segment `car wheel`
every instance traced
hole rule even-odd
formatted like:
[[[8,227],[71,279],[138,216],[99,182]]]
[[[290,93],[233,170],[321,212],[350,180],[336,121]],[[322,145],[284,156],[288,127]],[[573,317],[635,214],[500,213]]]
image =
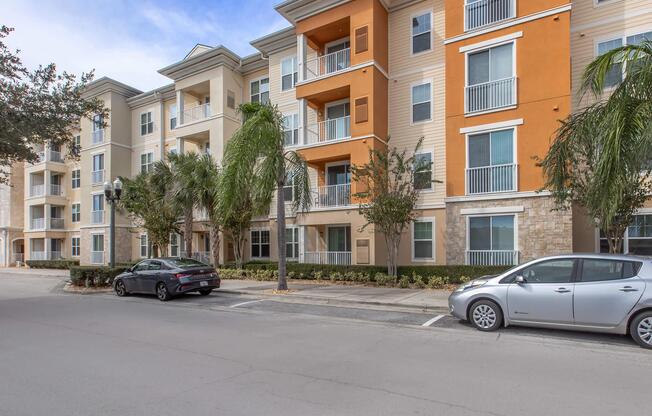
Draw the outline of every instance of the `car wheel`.
[[[167,301],[171,299],[171,296],[166,286],[163,282],[161,282],[157,285],[156,292],[157,296],[160,301]]]
[[[127,291],[123,281],[119,280],[115,283],[114,287],[114,291],[117,296],[122,297],[127,296],[129,293]]]
[[[495,302],[487,300],[482,300],[473,304],[469,313],[469,320],[479,331],[495,331],[501,326],[503,318],[501,309]]]
[[[637,315],[630,325],[630,334],[634,341],[644,348],[652,349],[652,311],[648,311]]]
[[[210,289],[203,289],[199,290],[199,293],[203,296],[207,296],[211,294],[213,290],[212,288]]]

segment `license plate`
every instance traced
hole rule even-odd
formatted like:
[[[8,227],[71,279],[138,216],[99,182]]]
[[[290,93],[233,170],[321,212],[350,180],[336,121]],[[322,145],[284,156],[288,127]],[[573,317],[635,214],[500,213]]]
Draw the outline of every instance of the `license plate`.
[[[201,281],[200,284],[200,286],[208,286],[208,282],[206,281]]]

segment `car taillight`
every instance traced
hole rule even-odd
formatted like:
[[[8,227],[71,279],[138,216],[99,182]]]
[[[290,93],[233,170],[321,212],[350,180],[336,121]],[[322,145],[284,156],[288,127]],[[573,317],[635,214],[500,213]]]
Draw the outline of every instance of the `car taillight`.
[[[177,279],[180,279],[192,276],[189,274],[188,274],[179,273],[175,275],[176,280]]]

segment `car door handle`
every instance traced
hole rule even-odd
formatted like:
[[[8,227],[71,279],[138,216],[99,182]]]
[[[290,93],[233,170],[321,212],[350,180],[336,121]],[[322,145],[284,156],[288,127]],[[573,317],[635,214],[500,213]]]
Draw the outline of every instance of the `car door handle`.
[[[571,290],[563,287],[556,289],[555,292],[560,293],[566,293],[571,292]]]
[[[626,286],[619,289],[619,290],[623,292],[635,292],[639,290],[630,286]]]

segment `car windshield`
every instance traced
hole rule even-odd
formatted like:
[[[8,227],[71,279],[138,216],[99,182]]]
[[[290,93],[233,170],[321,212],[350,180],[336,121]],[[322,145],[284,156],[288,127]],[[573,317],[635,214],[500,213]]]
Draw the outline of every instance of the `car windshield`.
[[[191,259],[183,258],[179,258],[181,259],[172,259],[167,261],[174,266],[181,268],[199,267],[203,266],[207,266],[207,265],[198,261]]]

